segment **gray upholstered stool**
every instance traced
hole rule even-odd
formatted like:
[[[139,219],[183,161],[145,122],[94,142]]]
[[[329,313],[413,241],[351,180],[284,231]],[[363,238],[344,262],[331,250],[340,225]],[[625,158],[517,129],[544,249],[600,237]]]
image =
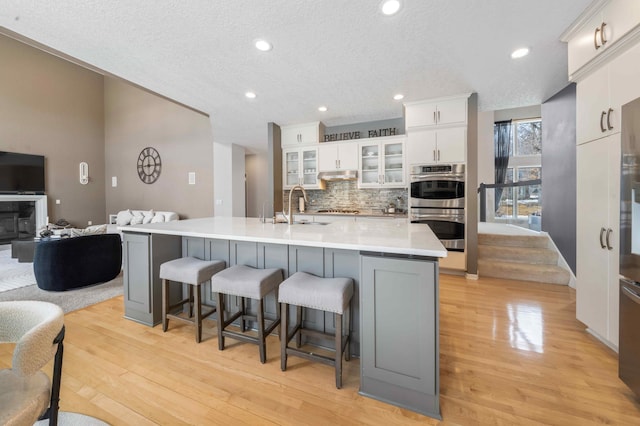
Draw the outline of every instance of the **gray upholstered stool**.
[[[353,294],[353,280],[348,278],[322,278],[303,272],[296,272],[279,286],[279,301],[281,305],[281,370],[286,372],[287,358],[289,354],[330,365],[335,366],[336,386],[339,390],[342,386],[342,358],[343,352],[346,360],[350,361],[350,304]],[[302,307],[310,308],[334,313],[335,319],[335,332],[334,336],[335,344],[335,354],[333,358],[306,351],[300,349],[302,332],[327,336],[327,334],[309,330],[303,329],[302,324]],[[289,305],[296,305],[296,324],[290,334],[288,328],[289,319]],[[346,332],[343,337],[343,314],[348,310],[345,323]],[[289,342],[296,336],[296,348],[289,347]]]
[[[224,269],[226,265],[225,261],[217,260],[206,261],[191,257],[186,257],[169,261],[161,264],[159,275],[162,280],[162,288],[163,310],[162,315],[163,331],[167,331],[169,318],[194,324],[196,327],[196,342],[201,342],[202,320],[212,314],[217,310],[213,307],[203,315],[202,311],[201,290],[201,285],[210,279],[215,274]],[[189,294],[187,298],[170,306],[168,290],[170,281],[179,282],[189,285]],[[174,309],[185,304],[189,302],[189,309],[188,318],[183,317],[169,313]],[[192,310],[195,308],[195,316]]]
[[[266,329],[265,327],[264,306],[264,297],[271,292],[276,290],[276,304],[277,306],[277,290],[284,277],[281,269],[258,269],[242,265],[235,265],[215,275],[212,279],[212,291],[218,293],[217,303],[218,309],[218,338],[219,350],[224,350],[224,336],[249,343],[258,344],[261,364],[266,362],[266,349],[265,338],[280,324],[279,306],[276,307],[277,316]],[[225,320],[224,294],[241,297],[241,303],[239,311],[233,314]],[[252,320],[257,321],[258,338],[245,334],[246,329],[245,320]],[[246,308],[245,298],[258,300],[257,315],[250,315]],[[240,317],[241,332],[226,330],[228,326]]]

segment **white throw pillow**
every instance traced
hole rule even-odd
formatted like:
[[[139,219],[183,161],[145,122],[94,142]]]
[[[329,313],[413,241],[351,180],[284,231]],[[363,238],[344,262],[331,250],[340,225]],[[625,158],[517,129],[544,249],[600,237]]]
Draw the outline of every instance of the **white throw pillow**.
[[[116,219],[116,224],[119,226],[125,226],[130,224],[133,217],[133,215],[130,210],[125,210],[118,212]]]
[[[154,212],[155,211],[151,210],[147,212],[143,212],[143,219],[142,223],[144,224],[151,223],[152,220],[154,216]]]
[[[144,217],[142,213],[143,212],[135,212],[132,217],[130,224],[133,225],[142,224],[143,222]]]
[[[158,212],[159,213],[156,213],[151,221],[151,223],[160,223],[165,221],[164,215],[163,214]]]
[[[107,225],[105,224],[101,224],[99,225],[95,225],[89,226],[85,228],[85,235],[94,234],[105,234],[107,229]]]

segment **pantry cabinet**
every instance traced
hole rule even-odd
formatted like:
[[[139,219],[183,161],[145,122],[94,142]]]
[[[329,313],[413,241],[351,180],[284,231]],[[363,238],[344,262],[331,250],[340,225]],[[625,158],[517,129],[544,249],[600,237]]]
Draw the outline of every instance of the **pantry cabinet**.
[[[317,179],[318,171],[318,148],[315,146],[312,147],[294,148],[288,148],[283,150],[283,189],[289,189],[296,185],[302,185],[307,189],[322,189],[322,182]]]
[[[406,182],[405,175],[404,137],[391,137],[389,138],[378,138],[365,140],[359,143],[359,154],[358,183],[359,187],[364,188],[397,187],[405,187]]]
[[[618,343],[619,281],[619,210],[621,141],[619,133],[577,146],[577,191],[576,246],[577,252],[576,317],[598,336],[617,348]]]
[[[318,167],[321,172],[340,170],[358,170],[358,146],[357,142],[345,142],[343,143],[323,143],[318,146],[318,154],[319,158],[318,162],[319,166]]]
[[[322,139],[324,135],[324,125],[320,122],[311,122],[313,123],[308,123],[281,127],[281,147],[284,148],[288,147],[315,144],[319,143]]]

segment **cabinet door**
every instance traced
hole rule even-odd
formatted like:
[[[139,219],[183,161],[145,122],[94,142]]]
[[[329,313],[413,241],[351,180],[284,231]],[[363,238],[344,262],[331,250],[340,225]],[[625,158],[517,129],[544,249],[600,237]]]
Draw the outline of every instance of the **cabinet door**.
[[[294,126],[281,127],[281,147],[285,147],[296,146],[301,144],[299,133],[299,129]]]
[[[407,150],[408,164],[428,164],[436,162],[436,138],[437,130],[409,130],[407,137]]]
[[[125,261],[123,266],[124,272],[123,280],[124,286],[124,295],[125,317],[143,320],[129,313],[137,311],[145,314],[152,314],[151,287],[152,283],[150,259],[150,237],[146,234],[123,233],[123,252]],[[149,318],[145,316],[144,319],[150,322]]]
[[[300,184],[300,153],[298,149],[288,150],[283,151],[283,187],[288,188],[292,187],[295,185]]]
[[[339,148],[338,157],[339,162],[338,166],[340,170],[358,170],[358,144],[353,142],[349,143],[344,143],[339,145],[338,150]]]
[[[384,143],[381,148],[383,153],[382,164],[384,175],[383,183],[387,186],[404,186],[405,179],[404,158],[404,144],[401,142],[396,142],[394,143]]]
[[[301,149],[301,156],[302,162],[301,166],[302,174],[302,184],[306,187],[317,187],[318,182],[317,178],[318,172],[318,148],[308,148],[306,149]]]
[[[609,66],[604,66],[577,84],[577,99],[580,100],[576,105],[576,132],[577,144],[585,143],[605,136],[611,132],[607,128],[607,114],[610,107],[609,72]]]
[[[336,170],[337,166],[338,154],[338,143],[324,143],[319,145],[318,150],[318,167],[319,171],[332,171]]]
[[[619,337],[619,273],[620,217],[620,187],[621,165],[621,134],[615,134],[605,139],[608,143],[609,150],[608,161],[608,197],[607,205],[609,209],[608,214],[608,227],[611,231],[609,237],[608,245],[612,248],[608,252],[608,334],[606,339],[617,348]]]
[[[363,187],[370,186],[379,186],[381,182],[380,161],[379,163],[380,153],[380,147],[378,143],[373,143],[369,144],[360,144],[359,161],[359,186]]]
[[[438,102],[436,114],[437,122],[440,125],[451,124],[466,123],[467,119],[467,102],[466,98],[461,98]]]
[[[611,45],[640,23],[640,3],[636,0],[611,0],[607,6],[603,9],[603,21],[607,24],[605,27],[605,38],[607,42],[605,46]]]
[[[453,127],[455,128],[437,129],[437,154],[438,162],[451,163],[466,162],[466,127]]]
[[[387,383],[394,386],[428,395],[438,395],[438,319],[436,262],[418,261],[377,257],[361,256],[361,280],[360,285],[362,298],[360,302],[362,311],[361,360],[361,391],[375,395],[384,390],[379,388],[379,383]]]
[[[609,255],[605,241],[606,231],[609,226],[609,170],[605,162],[609,157],[609,146],[616,138],[613,136],[577,146],[577,190],[576,247],[577,251],[576,276],[576,317],[599,335],[606,338],[607,334],[608,311]]]
[[[315,144],[319,142],[320,126],[319,122],[281,127],[281,146],[283,147]]]
[[[602,22],[602,12],[599,11],[592,16],[568,42],[568,74],[571,75],[607,47],[606,43],[603,48],[599,33]]]
[[[319,141],[319,123],[311,123],[306,125],[302,125],[299,127],[300,143],[303,144],[317,144]]]
[[[433,126],[437,124],[437,107],[435,103],[418,103],[420,104],[405,105],[405,127],[407,128],[425,126]]]

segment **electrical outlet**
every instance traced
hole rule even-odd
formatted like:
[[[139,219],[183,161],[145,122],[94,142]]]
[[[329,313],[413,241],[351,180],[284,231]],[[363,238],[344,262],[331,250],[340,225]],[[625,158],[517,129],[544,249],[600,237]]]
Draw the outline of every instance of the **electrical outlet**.
[[[92,225],[92,221],[88,221],[88,226],[91,226]]]
[[[189,172],[188,175],[188,183],[191,185],[195,185],[195,172]]]
[[[117,178],[118,177],[114,176],[112,178],[112,187],[117,187]]]
[[[55,202],[57,205],[61,204],[61,201],[58,199],[56,199]]]
[[[223,200],[221,199],[216,199],[215,201],[215,205],[223,205]]]

